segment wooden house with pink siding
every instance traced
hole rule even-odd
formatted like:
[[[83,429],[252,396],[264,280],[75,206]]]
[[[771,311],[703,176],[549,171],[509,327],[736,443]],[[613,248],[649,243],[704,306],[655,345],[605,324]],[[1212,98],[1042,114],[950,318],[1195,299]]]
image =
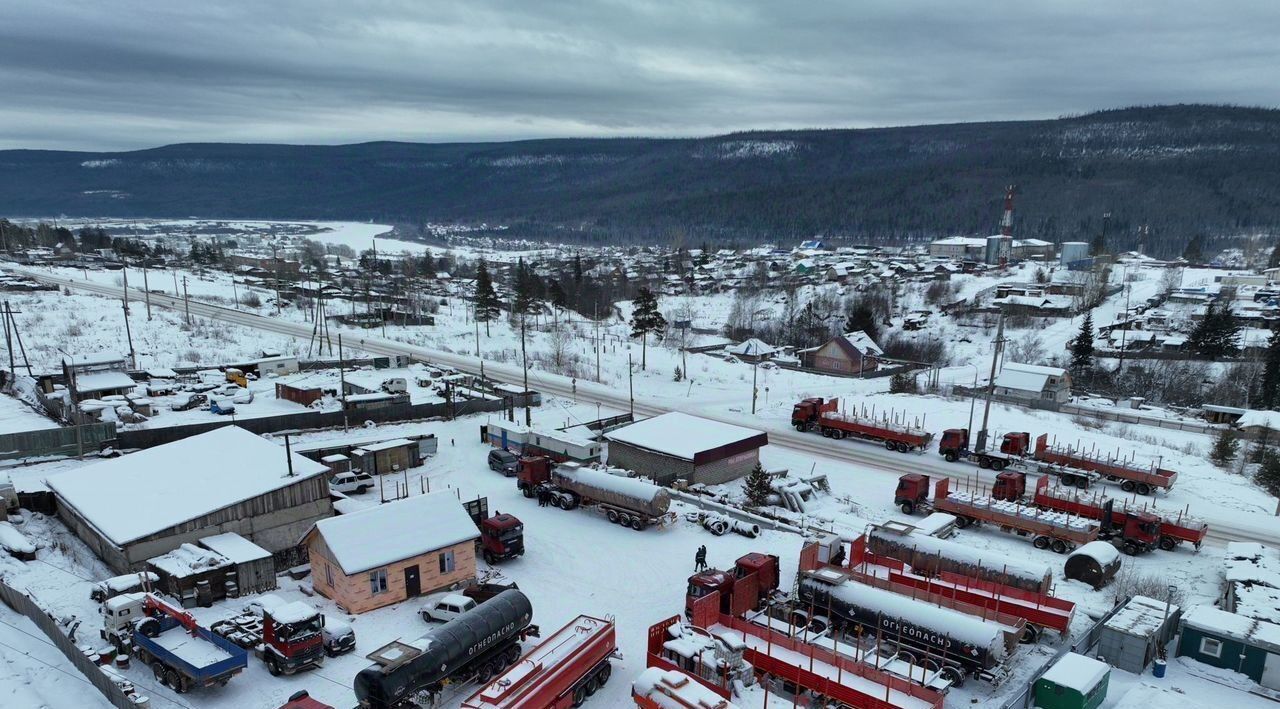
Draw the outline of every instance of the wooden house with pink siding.
[[[459,587],[474,582],[476,573],[475,540],[480,533],[460,502],[449,490],[414,497],[318,521],[301,541],[309,554],[314,590],[338,604],[349,613],[357,614],[440,590]]]

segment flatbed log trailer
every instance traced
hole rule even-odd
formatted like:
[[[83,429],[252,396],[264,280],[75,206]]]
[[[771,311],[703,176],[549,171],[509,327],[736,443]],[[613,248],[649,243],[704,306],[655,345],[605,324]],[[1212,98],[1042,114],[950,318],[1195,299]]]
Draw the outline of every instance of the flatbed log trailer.
[[[933,434],[917,426],[895,421],[887,417],[864,416],[839,412],[839,399],[824,400],[820,397],[805,398],[793,406],[791,422],[798,432],[816,431],[829,438],[839,439],[854,437],[883,443],[887,449],[901,452],[922,451],[932,442]]]
[[[1099,538],[1100,526],[1097,521],[1056,512],[1040,510],[1036,506],[1002,500],[986,496],[950,491],[950,479],[942,479],[936,483],[933,501],[928,500],[929,476],[921,474],[906,474],[901,477],[895,493],[895,503],[906,515],[918,511],[943,511],[957,516],[957,527],[964,528],[985,523],[997,526],[1003,531],[1031,538],[1037,549],[1051,549],[1056,553],[1062,554]]]
[[[1118,508],[1114,500],[1102,495],[1085,496],[1070,488],[1050,487],[1048,477],[1041,477],[1036,484],[1032,501],[1035,505],[1101,521],[1110,521],[1109,525],[1103,524],[1103,538],[1122,537],[1125,541],[1120,548],[1131,555],[1144,550],[1139,544],[1147,547],[1158,546],[1160,550],[1171,551],[1184,542],[1189,543],[1199,550],[1208,532],[1208,525],[1183,511],[1171,517],[1159,513],[1154,509],[1131,507],[1127,501],[1120,501]],[[1138,541],[1136,535],[1124,531],[1136,527],[1151,530],[1154,524],[1154,530],[1145,534],[1145,539]],[[1125,547],[1132,542],[1132,550]]]
[[[1130,460],[1098,453],[1090,453],[1067,446],[1049,443],[1047,433],[1037,437],[1035,447],[1031,454],[1033,459],[1040,462],[1095,474],[1111,481],[1118,481],[1123,491],[1146,495],[1153,494],[1157,489],[1170,490],[1176,481],[1177,473],[1154,465],[1143,467]],[[1074,480],[1067,480],[1062,473],[1058,473],[1064,484],[1079,483],[1079,472]]]

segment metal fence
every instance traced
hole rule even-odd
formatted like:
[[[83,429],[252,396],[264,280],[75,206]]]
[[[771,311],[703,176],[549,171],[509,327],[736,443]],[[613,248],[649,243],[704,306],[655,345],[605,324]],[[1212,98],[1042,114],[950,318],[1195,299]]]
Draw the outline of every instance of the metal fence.
[[[1135,410],[1115,409],[1111,410],[1041,399],[1026,399],[991,393],[991,401],[1034,409],[1058,412],[1095,420],[1156,427],[1174,430],[1189,431],[1200,433],[1215,433],[1225,426],[1204,422],[1146,416]],[[987,395],[984,388],[975,389],[955,384],[951,390],[954,395],[967,397],[974,396],[984,399]]]
[[[31,620],[48,637],[51,642],[85,678],[92,685],[104,696],[106,700],[119,709],[145,709],[149,702],[132,699],[116,683],[71,640],[57,623],[27,595],[0,581],[0,599],[9,607]]]
[[[1062,648],[1050,659],[1043,664],[1032,676],[1025,686],[1015,695],[1001,705],[1001,709],[1029,709],[1032,704],[1035,683],[1060,659],[1069,652],[1085,655],[1089,655],[1098,644],[1103,630],[1107,622],[1124,607],[1125,603],[1121,602],[1099,620],[1079,639],[1069,647]]]

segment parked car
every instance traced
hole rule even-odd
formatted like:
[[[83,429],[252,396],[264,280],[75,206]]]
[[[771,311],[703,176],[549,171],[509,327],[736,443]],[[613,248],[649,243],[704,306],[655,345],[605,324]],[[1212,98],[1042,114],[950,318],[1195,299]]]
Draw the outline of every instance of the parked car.
[[[356,639],[354,631],[349,624],[340,619],[326,616],[323,631],[323,641],[325,652],[328,657],[334,657],[354,650],[356,645]]]
[[[180,400],[170,404],[170,409],[174,411],[185,411],[202,407],[209,401],[207,395],[200,393],[189,394],[185,400]]]
[[[362,494],[374,486],[374,481],[371,475],[361,472],[341,472],[335,474],[329,481],[329,488],[345,494],[349,493]]]
[[[422,619],[426,622],[447,622],[476,607],[478,602],[474,599],[457,593],[447,593],[429,599],[424,603],[419,612]]]
[[[488,466],[492,471],[500,472],[505,476],[510,477],[515,476],[518,470],[519,462],[519,457],[515,454],[509,451],[502,449],[494,449],[489,452],[488,457]]]
[[[269,609],[283,605],[287,602],[277,594],[267,593],[258,596],[249,602],[243,607],[242,612],[260,617],[262,617],[264,609]]]

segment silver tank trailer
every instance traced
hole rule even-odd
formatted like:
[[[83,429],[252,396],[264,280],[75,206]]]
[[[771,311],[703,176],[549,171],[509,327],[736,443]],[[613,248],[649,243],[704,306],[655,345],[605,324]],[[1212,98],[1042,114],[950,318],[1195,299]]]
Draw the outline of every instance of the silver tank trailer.
[[[670,508],[670,495],[666,489],[642,480],[617,476],[595,469],[569,464],[561,464],[552,471],[552,482],[558,487],[572,492],[582,497],[601,503],[643,514],[651,518],[662,517]]]

